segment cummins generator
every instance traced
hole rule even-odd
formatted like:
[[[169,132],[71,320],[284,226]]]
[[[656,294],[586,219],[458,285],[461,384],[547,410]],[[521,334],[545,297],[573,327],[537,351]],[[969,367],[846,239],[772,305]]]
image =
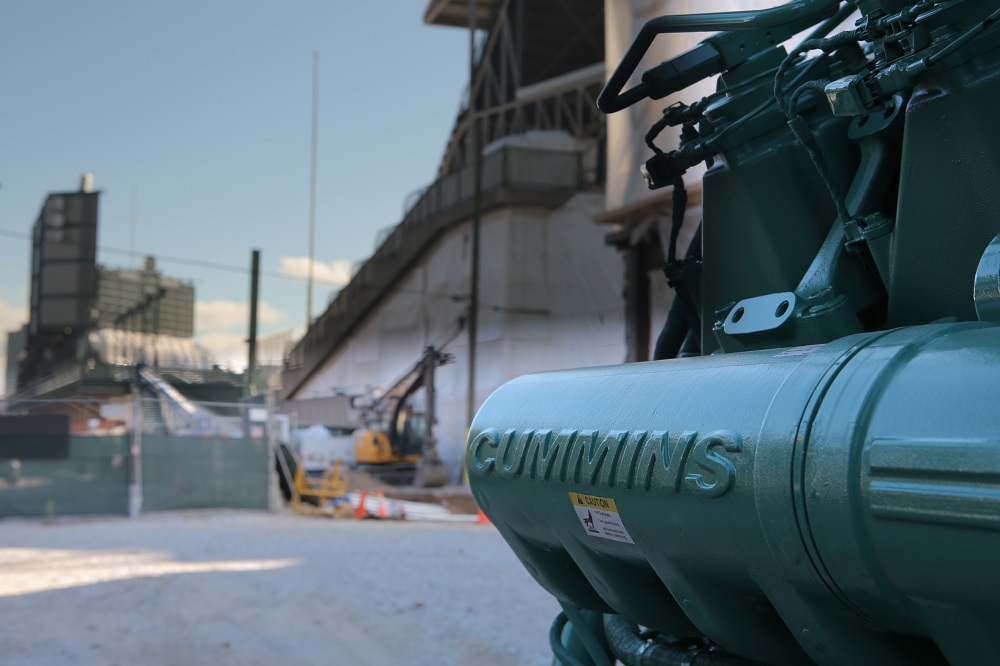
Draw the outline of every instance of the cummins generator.
[[[672,188],[673,226],[664,272],[676,295],[651,362],[527,375],[505,384],[488,399],[471,425],[465,463],[475,499],[531,574],[564,608],[548,631],[554,657],[563,666],[786,664],[1000,664],[1000,37],[998,0],[798,0],[769,10],[662,16],[644,25],[597,101],[606,114],[663,99],[717,75],[714,93],[668,106],[646,137],[650,155],[640,169],[650,188]],[[675,248],[687,200],[683,174],[704,163],[702,225],[686,253]],[[680,32],[713,33],[696,47],[645,72],[634,71],[656,37]]]

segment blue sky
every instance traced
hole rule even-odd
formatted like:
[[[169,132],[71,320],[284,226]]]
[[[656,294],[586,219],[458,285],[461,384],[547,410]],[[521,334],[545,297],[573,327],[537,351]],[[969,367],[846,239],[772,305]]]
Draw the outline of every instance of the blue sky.
[[[132,188],[137,192],[136,252],[249,267],[251,249],[261,249],[263,271],[293,273],[307,254],[312,50],[320,50],[320,111],[316,254],[319,275],[331,274],[371,254],[378,230],[398,223],[407,195],[433,181],[468,76],[466,31],[423,25],[424,0],[171,1],[165,2],[43,0],[0,3],[0,230],[28,233],[47,192],[77,189],[81,173],[93,172],[96,188],[102,191],[99,246],[128,249]],[[248,275],[160,261],[163,273],[194,281],[199,305],[198,337],[221,350],[247,334],[240,315],[248,299]],[[0,236],[0,326],[4,331],[17,326],[27,302],[29,242]],[[305,283],[268,275],[262,280],[263,334],[305,324]],[[109,266],[128,266],[129,257],[99,252],[99,261]],[[316,287],[314,316],[323,309],[333,287]]]

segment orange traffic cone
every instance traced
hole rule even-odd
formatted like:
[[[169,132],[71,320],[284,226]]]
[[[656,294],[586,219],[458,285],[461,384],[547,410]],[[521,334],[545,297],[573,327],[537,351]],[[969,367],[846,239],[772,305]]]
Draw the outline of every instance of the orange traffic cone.
[[[360,500],[357,508],[353,516],[357,519],[362,519],[367,517],[367,512],[365,508],[365,504],[367,496],[367,489],[362,489],[360,496]]]
[[[481,509],[478,509],[478,517],[476,523],[479,524],[491,524],[489,520]]]
[[[378,507],[377,514],[379,518],[387,518],[388,516],[384,491],[380,490],[378,492]]]

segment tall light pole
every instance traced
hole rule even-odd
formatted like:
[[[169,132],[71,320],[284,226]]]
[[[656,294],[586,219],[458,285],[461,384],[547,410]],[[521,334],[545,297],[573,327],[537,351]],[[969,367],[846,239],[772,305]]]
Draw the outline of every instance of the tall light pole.
[[[251,265],[250,310],[248,346],[248,362],[244,384],[244,396],[253,396],[257,394],[257,336],[259,285],[260,250],[252,250]]]
[[[476,73],[475,34],[477,26],[477,0],[471,0],[469,19],[469,60],[470,70],[468,112],[469,114],[470,148],[473,154],[474,174],[471,219],[471,269],[469,311],[469,352],[467,414],[467,424],[471,425],[475,412],[476,405],[475,384],[479,302],[478,293],[479,286],[481,182],[481,152],[478,129],[478,113],[475,86]]]
[[[315,224],[317,153],[319,95],[319,50],[313,50],[312,110],[311,144],[310,181],[309,233],[306,322],[307,331],[312,321],[312,308],[315,246]]]

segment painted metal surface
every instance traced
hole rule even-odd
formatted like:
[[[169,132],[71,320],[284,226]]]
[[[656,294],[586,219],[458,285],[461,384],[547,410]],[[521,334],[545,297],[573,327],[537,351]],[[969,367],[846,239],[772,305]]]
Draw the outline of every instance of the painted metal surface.
[[[977,316],[980,321],[1000,323],[1000,234],[998,234],[985,249],[977,267],[974,285],[974,299]]]
[[[701,333],[700,358],[526,376],[504,386],[483,406],[471,429],[466,463],[475,497],[538,582],[560,599],[572,626],[572,606],[621,616],[627,663],[644,663],[658,644],[684,649],[684,641],[636,639],[635,624],[722,650],[721,659],[746,658],[773,664],[998,663],[1000,516],[1000,365],[1000,281],[996,109],[1000,103],[1000,13],[995,0],[931,1],[861,0],[842,7],[816,0],[761,12],[663,17],[646,23],[598,100],[603,111],[616,111],[646,98],[656,100],[720,72],[716,93],[667,107],[644,138],[653,155],[641,166],[648,185],[684,194],[684,173],[705,163],[699,310],[679,332]],[[728,30],[649,70],[628,91],[624,88],[655,35],[698,27]],[[818,28],[786,54],[783,30],[806,18]],[[669,278],[681,268],[673,244],[684,218],[675,212],[665,270]],[[654,142],[665,127],[679,128],[680,142],[667,153]],[[573,660],[596,664],[601,656],[576,654]],[[860,19],[837,28],[857,8]]]
[[[1000,659],[1000,640],[990,627],[999,610],[1000,571],[993,565],[1000,543],[1000,412],[983,407],[1000,402],[1000,327],[967,322],[848,337],[820,347],[762,351],[525,376],[506,385],[487,401],[472,426],[467,464],[474,496],[537,581],[563,602],[598,611],[618,613],[636,623],[680,636],[704,635],[728,651],[767,663],[940,663],[993,663]],[[594,538],[575,508],[572,493],[604,499],[631,539]]]

